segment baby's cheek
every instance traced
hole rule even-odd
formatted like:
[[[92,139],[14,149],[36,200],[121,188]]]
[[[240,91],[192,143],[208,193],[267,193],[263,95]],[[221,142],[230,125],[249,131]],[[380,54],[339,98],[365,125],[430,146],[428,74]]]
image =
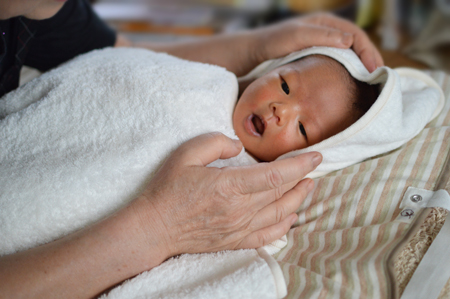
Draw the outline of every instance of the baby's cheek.
[[[276,149],[277,149],[278,155],[281,155],[291,151],[294,150],[298,149],[300,145],[299,138],[297,135],[292,132],[286,130],[281,132],[274,137],[273,144]]]
[[[290,141],[292,141],[292,136],[291,138],[289,132],[285,131],[281,131],[274,137],[274,141],[278,148],[287,147],[289,147]]]

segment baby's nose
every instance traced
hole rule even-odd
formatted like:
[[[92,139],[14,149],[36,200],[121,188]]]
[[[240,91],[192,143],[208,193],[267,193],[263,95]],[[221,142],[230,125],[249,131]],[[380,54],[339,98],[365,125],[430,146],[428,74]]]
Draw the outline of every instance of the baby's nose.
[[[281,103],[274,103],[271,108],[272,108],[273,114],[277,119],[277,124],[281,126],[288,122],[292,114],[293,109],[289,105]]]

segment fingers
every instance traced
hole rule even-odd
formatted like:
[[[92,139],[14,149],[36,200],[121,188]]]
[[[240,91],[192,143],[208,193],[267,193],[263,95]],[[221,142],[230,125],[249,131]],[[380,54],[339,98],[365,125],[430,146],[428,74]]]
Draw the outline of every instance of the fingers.
[[[384,66],[384,61],[382,57],[380,52],[375,48],[374,53],[376,61],[376,66],[379,67]]]
[[[356,54],[360,57],[362,62],[370,72],[374,71],[378,67],[382,67],[384,63],[380,53],[365,32],[360,28],[351,22],[329,14],[320,13],[306,18],[304,21],[308,23],[331,28],[353,35],[353,42],[352,47]]]
[[[349,33],[344,32],[340,30],[329,27],[313,25],[308,25],[308,30],[304,30],[301,38],[303,45],[301,46],[305,48],[313,46],[324,46],[342,48],[349,48],[353,43],[353,35]]]
[[[186,142],[181,146],[178,149],[175,154],[182,164],[188,166],[195,165],[200,166],[204,166],[218,159],[227,159],[238,155],[242,149],[242,143],[238,140],[233,140],[218,132],[212,132],[214,133],[209,133],[198,136]]]
[[[359,29],[355,34],[353,45],[353,49],[360,58],[363,63],[370,72],[373,72],[376,68],[384,65],[381,55],[369,38],[366,33]]]
[[[230,169],[228,174],[233,180],[242,194],[248,194],[260,192],[277,189],[285,185],[303,178],[320,164],[322,160],[321,154],[317,152],[310,152],[294,157],[276,161],[269,163],[261,163],[247,167],[242,167]]]
[[[258,248],[266,245],[280,238],[288,232],[291,226],[295,223],[298,218],[298,216],[294,213],[285,218],[284,220],[276,224],[254,232],[245,237],[239,245],[234,249],[245,249]]]
[[[314,187],[314,182],[310,179],[305,179],[295,186],[292,190],[288,192],[281,198],[268,206],[262,210],[254,217],[252,222],[249,227],[252,232],[240,243],[238,248],[257,248],[268,244],[280,238],[289,231],[290,227],[297,221],[298,215],[295,213],[307,195]]]
[[[270,225],[273,225],[282,221],[289,215],[296,212],[308,194],[313,189],[314,185],[313,180],[309,179],[305,179],[300,182],[292,189],[284,194],[281,198],[266,206],[256,214],[251,223],[249,229],[253,231],[259,230]]]
[[[356,43],[353,48],[355,52],[360,58],[362,62],[365,66],[369,72],[373,72],[377,67],[377,63],[375,55],[373,50],[369,48],[359,48]]]

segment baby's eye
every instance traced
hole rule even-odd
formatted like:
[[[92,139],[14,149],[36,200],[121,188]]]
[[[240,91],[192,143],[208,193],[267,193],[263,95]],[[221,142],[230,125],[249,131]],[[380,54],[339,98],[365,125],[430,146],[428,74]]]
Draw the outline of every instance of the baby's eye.
[[[307,136],[304,126],[301,124],[303,123],[299,123],[299,127],[300,131],[303,136],[307,137]]]
[[[289,93],[290,92],[289,87],[285,81],[283,79],[281,86],[283,91],[288,95]]]

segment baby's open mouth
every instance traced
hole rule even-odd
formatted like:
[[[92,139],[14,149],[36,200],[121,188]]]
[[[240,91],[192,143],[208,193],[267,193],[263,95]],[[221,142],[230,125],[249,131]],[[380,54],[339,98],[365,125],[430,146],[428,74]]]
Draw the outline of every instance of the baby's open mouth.
[[[260,117],[256,115],[252,115],[252,116],[251,120],[256,131],[259,135],[263,135],[265,129],[265,125],[263,121]]]

